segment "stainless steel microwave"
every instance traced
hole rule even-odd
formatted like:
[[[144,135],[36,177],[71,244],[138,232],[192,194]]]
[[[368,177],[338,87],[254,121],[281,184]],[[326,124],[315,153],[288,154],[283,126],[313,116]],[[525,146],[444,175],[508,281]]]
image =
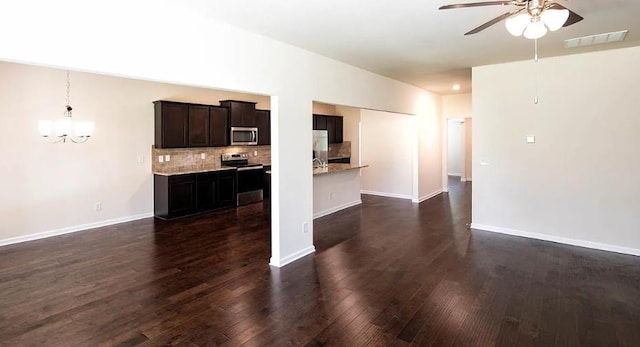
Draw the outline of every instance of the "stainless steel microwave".
[[[231,138],[231,145],[257,145],[258,139],[258,129],[255,127],[231,127],[230,140]]]

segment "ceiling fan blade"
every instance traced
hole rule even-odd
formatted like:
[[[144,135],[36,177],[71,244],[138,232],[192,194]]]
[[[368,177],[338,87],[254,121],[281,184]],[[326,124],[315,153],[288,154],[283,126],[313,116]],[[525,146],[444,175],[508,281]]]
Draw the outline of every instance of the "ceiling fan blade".
[[[464,34],[464,35],[468,35],[475,34],[505,19],[521,12],[525,10],[526,9],[518,9],[520,10],[516,10],[509,12],[508,12],[489,21]]]
[[[571,10],[557,3],[552,3],[546,8],[552,9],[556,9],[560,10],[565,9],[569,11],[569,16],[563,27],[566,27],[574,24],[583,20],[584,18]]]
[[[457,4],[445,5],[440,7],[439,10],[449,9],[453,9],[471,7],[489,6],[500,5],[512,5],[516,3],[516,1],[487,1],[485,2],[479,2],[471,3]]]

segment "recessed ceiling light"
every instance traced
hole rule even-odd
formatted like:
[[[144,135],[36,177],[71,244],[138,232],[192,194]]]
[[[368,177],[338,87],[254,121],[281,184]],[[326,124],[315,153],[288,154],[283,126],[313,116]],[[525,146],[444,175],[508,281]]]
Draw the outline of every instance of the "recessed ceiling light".
[[[453,90],[458,91],[459,91],[461,87],[460,86],[459,84],[454,84],[453,86]]]

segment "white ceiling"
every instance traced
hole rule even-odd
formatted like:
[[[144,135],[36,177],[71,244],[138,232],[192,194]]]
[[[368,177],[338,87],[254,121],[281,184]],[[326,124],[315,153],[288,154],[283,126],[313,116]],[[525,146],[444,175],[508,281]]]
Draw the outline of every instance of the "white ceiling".
[[[529,59],[533,57],[533,41],[509,35],[502,22],[478,34],[467,36],[463,34],[481,24],[510,10],[514,6],[495,6],[438,11],[440,5],[473,1],[391,0],[245,0],[223,1],[189,0],[189,6],[219,20],[305,49],[386,76],[441,94],[453,94],[452,85],[458,82],[462,87],[459,93],[471,92],[471,67],[499,63]],[[558,2],[584,17],[584,21],[548,34],[539,41],[540,58],[591,51],[640,45],[640,0],[559,0]],[[629,29],[625,42],[571,49],[563,49],[563,40],[578,37]]]

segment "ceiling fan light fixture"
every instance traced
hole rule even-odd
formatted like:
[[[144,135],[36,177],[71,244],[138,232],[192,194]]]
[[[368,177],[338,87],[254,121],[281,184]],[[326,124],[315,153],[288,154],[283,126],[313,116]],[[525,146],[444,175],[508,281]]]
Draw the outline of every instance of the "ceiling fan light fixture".
[[[541,15],[541,20],[547,27],[551,31],[555,31],[561,28],[565,24],[569,17],[570,12],[566,9],[557,10],[559,9],[548,9],[543,11]]]
[[[547,28],[542,21],[538,19],[539,20],[533,21],[536,19],[534,18],[533,17],[531,23],[529,23],[524,32],[524,36],[528,39],[538,39],[544,36],[548,32]]]
[[[524,31],[530,23],[530,16],[525,13],[519,15],[507,18],[505,22],[505,26],[508,32],[512,35],[517,37],[522,35]]]

